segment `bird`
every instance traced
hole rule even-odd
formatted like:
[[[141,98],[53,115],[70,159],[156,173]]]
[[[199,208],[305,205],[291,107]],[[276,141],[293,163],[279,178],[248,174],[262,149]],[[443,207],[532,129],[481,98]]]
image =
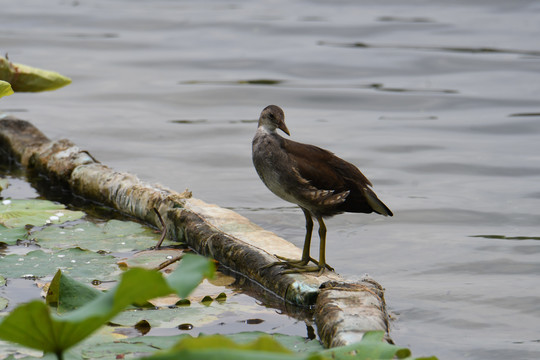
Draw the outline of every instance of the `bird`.
[[[298,205],[304,214],[306,232],[301,259],[290,259],[276,255],[279,260],[266,266],[282,265],[285,269],[280,273],[293,273],[316,272],[320,275],[327,269],[333,271],[334,269],[326,263],[325,253],[327,229],[323,219],[346,212],[359,213],[375,213],[385,216],[393,216],[392,212],[377,196],[371,188],[372,184],[356,166],[338,157],[329,151],[313,145],[297,142],[281,136],[277,131],[278,129],[290,137],[290,133],[285,123],[284,111],[278,105],[269,105],[263,109],[260,115],[256,132],[252,142],[252,161],[259,177],[269,190],[282,199]],[[319,228],[318,232],[320,243],[318,261],[310,256],[310,250],[314,219],[318,220]],[[315,265],[308,265],[311,261]]]

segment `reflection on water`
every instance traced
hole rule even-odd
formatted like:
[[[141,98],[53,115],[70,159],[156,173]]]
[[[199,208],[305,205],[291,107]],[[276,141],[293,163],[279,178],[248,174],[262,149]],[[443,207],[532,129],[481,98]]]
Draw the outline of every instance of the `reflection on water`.
[[[41,3],[28,0],[0,3],[0,47],[14,61],[58,71],[74,79],[70,86],[52,93],[18,94],[0,99],[0,109],[32,121],[51,138],[68,138],[111,167],[181,191],[188,187],[196,197],[233,209],[300,246],[303,241],[303,214],[274,196],[260,182],[251,164],[251,141],[261,109],[272,103],[284,108],[293,139],[318,145],[357,165],[375,185],[375,191],[396,214],[389,220],[370,215],[345,214],[328,220],[327,260],[350,279],[369,273],[386,288],[386,300],[396,317],[390,333],[397,344],[410,346],[415,356],[436,354],[445,359],[540,359],[538,332],[540,289],[537,285],[540,224],[540,173],[539,110],[540,87],[539,6],[537,1],[444,2],[356,1],[323,2],[311,0],[246,2],[143,0]]]

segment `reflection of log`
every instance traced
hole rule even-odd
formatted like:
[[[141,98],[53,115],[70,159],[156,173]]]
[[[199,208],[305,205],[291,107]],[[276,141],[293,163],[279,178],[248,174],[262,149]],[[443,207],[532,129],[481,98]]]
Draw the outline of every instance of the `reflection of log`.
[[[163,217],[170,237],[183,241],[197,252],[215,259],[222,265],[248,278],[293,304],[316,307],[316,321],[321,338],[327,347],[352,343],[361,339],[363,332],[370,330],[387,330],[387,318],[382,288],[372,280],[358,283],[348,283],[335,273],[327,271],[321,276],[310,274],[295,274],[279,275],[279,267],[262,268],[277,259],[272,254],[295,258],[301,258],[301,249],[272,233],[261,228],[235,212],[192,198],[188,191],[180,194],[158,185],[152,185],[142,182],[134,175],[117,172],[93,159],[87,152],[81,150],[68,140],[51,141],[30,123],[12,118],[0,119],[0,148],[5,162],[7,153],[28,170],[36,171],[67,187],[74,193],[90,200],[100,202],[157,227],[160,222],[152,209],[157,208]]]

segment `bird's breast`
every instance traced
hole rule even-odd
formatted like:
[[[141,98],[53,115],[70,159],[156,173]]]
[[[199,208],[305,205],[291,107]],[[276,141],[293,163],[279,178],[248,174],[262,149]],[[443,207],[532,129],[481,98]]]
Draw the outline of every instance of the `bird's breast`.
[[[252,157],[254,166],[259,176],[263,182],[274,194],[287,201],[298,203],[289,189],[293,184],[290,172],[293,167],[287,154],[280,145],[279,138],[263,132],[258,131],[253,139],[252,148]]]

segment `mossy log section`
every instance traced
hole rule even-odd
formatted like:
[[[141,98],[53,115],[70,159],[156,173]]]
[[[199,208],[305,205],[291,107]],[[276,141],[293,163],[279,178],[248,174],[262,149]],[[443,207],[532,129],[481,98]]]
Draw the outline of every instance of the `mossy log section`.
[[[102,203],[157,227],[160,223],[152,208],[157,209],[163,217],[170,237],[185,242],[198,253],[212,258],[231,270],[246,277],[289,302],[301,306],[316,306],[316,321],[320,336],[326,346],[335,346],[360,341],[365,331],[374,330],[388,331],[388,324],[382,287],[373,281],[347,282],[336,273],[327,271],[321,276],[310,274],[281,274],[278,266],[262,268],[276,260],[274,254],[294,258],[301,258],[301,250],[289,242],[258,226],[233,211],[209,204],[195,198],[187,191],[181,194],[157,185],[146,184],[131,174],[117,172],[95,160],[89,153],[80,149],[68,140],[51,141],[29,122],[11,117],[0,120],[0,148],[4,162],[9,157],[17,160],[23,168],[48,176],[51,180],[69,188],[73,193],[90,200]]]

